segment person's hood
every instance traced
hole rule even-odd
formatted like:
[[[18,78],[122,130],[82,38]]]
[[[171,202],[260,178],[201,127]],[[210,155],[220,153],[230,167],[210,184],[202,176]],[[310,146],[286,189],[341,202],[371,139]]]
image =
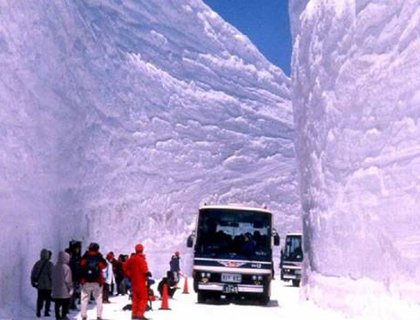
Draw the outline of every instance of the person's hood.
[[[138,253],[143,253],[144,249],[144,246],[141,244],[137,244],[135,247],[135,252]]]
[[[42,249],[40,253],[40,258],[43,260],[48,260],[50,256],[49,251],[46,249]]]
[[[69,264],[70,260],[70,256],[67,252],[61,251],[58,254],[57,263],[60,263]]]
[[[110,261],[114,260],[114,254],[110,252],[106,255],[106,260]]]

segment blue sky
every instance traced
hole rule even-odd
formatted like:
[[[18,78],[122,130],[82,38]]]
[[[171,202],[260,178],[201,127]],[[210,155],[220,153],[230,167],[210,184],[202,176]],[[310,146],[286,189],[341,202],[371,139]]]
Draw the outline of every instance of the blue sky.
[[[269,61],[278,66],[288,75],[290,75],[291,41],[288,12],[288,0],[202,0],[225,20],[234,26],[249,38],[264,55]]]

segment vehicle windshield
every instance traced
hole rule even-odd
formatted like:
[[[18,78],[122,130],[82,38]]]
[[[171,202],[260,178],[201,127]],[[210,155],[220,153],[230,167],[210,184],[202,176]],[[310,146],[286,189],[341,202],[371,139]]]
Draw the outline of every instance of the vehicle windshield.
[[[303,259],[303,255],[301,241],[302,243],[302,238],[299,234],[295,236],[286,236],[285,248],[284,253],[284,259],[290,261],[302,261]]]
[[[271,261],[271,214],[258,211],[219,209],[202,209],[199,216],[196,248],[195,246],[196,254],[207,257]]]

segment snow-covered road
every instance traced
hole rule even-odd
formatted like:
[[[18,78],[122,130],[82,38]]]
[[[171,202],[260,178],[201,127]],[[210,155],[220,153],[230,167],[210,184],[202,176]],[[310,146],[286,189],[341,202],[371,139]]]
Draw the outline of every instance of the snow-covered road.
[[[272,297],[268,306],[263,306],[248,304],[221,303],[219,304],[198,304],[196,301],[196,295],[191,289],[192,281],[190,278],[189,285],[190,290],[188,294],[183,294],[181,289],[175,294],[174,298],[169,300],[169,308],[172,310],[159,310],[162,304],[160,300],[153,302],[153,310],[146,313],[146,317],[155,320],[186,320],[199,318],[200,320],[247,319],[262,319],[267,320],[271,319],[294,320],[300,319],[327,320],[338,320],[349,319],[336,313],[320,309],[310,303],[299,300],[299,289],[279,280],[273,281]],[[104,320],[127,320],[131,319],[131,313],[128,311],[122,311],[123,306],[129,303],[127,295],[122,297],[111,297],[111,304],[104,304],[103,317]],[[88,319],[96,319],[96,311],[93,304],[88,313]],[[80,320],[80,314],[73,312],[69,315],[71,320]],[[24,319],[38,319],[29,317]]]

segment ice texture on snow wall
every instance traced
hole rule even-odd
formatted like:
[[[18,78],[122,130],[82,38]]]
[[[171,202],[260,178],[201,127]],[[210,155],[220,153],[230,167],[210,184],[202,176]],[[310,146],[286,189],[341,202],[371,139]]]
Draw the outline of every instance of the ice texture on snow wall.
[[[29,289],[29,272],[42,247],[52,249],[55,254],[73,238],[99,242],[103,251],[130,252],[136,242],[144,240],[152,269],[159,265],[164,272],[172,249],[182,248],[193,225],[197,207],[204,201],[211,203],[241,203],[268,207],[274,211],[280,232],[285,232],[285,225],[299,228],[300,224],[293,139],[294,135],[288,78],[260,54],[250,41],[199,1],[110,1],[17,1],[0,2],[0,206],[1,250],[6,259],[0,260],[0,319],[14,302],[34,302],[34,290]],[[162,260],[153,261],[160,252]]]
[[[66,32],[73,27],[65,11],[59,12],[56,6],[41,2],[12,1],[0,3],[0,188],[0,250],[5,258],[0,260],[0,318],[7,317],[4,310],[8,308],[13,309],[14,302],[21,302],[34,295],[34,290],[30,289],[29,274],[31,266],[39,257],[40,248],[45,247],[54,250],[64,247],[70,237],[79,237],[82,233],[81,226],[81,199],[77,184],[80,177],[82,156],[79,151],[83,147],[80,124],[85,116],[85,108],[88,102],[84,93],[84,83],[74,68],[80,61],[73,52],[72,46],[73,42]]]
[[[397,319],[395,304],[420,304],[420,118],[420,8],[419,1],[350,1],[313,0],[309,1],[291,1],[290,8],[293,36],[292,93],[297,139],[297,157],[299,164],[301,194],[304,212],[305,244],[308,252],[306,293],[311,298],[324,305],[342,309],[356,314],[370,312],[382,319]]]

